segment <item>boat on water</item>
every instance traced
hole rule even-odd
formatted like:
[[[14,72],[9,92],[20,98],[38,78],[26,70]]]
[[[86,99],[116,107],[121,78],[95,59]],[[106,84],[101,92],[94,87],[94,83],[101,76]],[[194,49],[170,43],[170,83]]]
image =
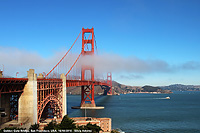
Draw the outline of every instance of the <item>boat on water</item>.
[[[170,97],[166,97],[165,99],[170,99]]]

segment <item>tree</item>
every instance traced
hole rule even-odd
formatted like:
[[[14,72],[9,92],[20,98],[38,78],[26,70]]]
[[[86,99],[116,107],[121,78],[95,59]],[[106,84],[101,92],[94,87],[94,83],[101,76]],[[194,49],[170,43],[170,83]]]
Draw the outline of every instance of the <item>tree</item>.
[[[31,130],[39,130],[39,124],[36,124],[36,123],[30,126],[32,127],[29,128],[29,132]]]
[[[76,126],[73,122],[75,121],[71,119],[66,115],[65,115],[61,122],[59,126],[59,129],[76,129]]]
[[[52,120],[49,124],[46,124],[48,125],[44,127],[44,131],[45,130],[57,129],[58,127],[58,126],[55,121]]]

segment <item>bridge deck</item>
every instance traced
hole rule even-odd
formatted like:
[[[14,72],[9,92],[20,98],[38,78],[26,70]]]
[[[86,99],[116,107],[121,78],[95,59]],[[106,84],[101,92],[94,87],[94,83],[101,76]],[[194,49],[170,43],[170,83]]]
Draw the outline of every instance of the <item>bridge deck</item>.
[[[23,92],[24,87],[27,82],[28,82],[28,78],[0,78],[0,94],[7,93]],[[79,86],[85,86],[94,84],[95,85],[106,86],[110,86],[106,83],[104,83],[99,81],[83,80],[66,80],[66,87]],[[53,81],[51,82],[59,81],[59,82],[63,80],[61,79],[37,79],[37,81]]]
[[[28,78],[0,78],[0,94],[5,93],[10,93],[19,92],[23,92],[24,87],[28,80]]]

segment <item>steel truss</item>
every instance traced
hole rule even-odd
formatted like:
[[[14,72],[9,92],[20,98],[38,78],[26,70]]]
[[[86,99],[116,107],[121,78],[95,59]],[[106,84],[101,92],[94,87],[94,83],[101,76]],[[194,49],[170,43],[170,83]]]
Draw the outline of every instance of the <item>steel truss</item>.
[[[62,105],[62,91],[63,83],[61,79],[42,79],[37,81],[37,92],[38,104],[37,102],[38,110],[37,108],[38,116],[38,123],[39,123],[42,116],[51,117],[53,115],[57,117],[58,118],[62,118],[62,110],[63,112]]]
[[[28,80],[27,78],[0,78],[0,97],[1,95],[1,94],[6,93],[10,93],[23,92],[24,87]]]
[[[91,94],[94,94],[93,90],[94,91],[93,87],[94,89],[94,85],[88,85],[86,86],[82,86],[81,88],[82,92],[81,90],[82,94],[81,106],[84,106],[85,103],[95,104],[94,97],[95,96]]]
[[[12,94],[10,98],[10,119],[12,120],[17,119],[18,113],[18,103],[19,95],[17,94]]]

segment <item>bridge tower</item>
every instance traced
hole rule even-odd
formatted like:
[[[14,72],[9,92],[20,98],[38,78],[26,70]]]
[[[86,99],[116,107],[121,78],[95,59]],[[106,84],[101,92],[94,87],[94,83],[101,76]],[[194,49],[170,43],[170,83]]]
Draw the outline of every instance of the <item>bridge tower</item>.
[[[94,28],[88,29],[88,28],[86,29],[82,28],[82,56],[93,56],[94,54]],[[96,107],[94,99],[94,84],[90,85],[84,86],[81,86],[81,107]],[[94,83],[94,67],[86,64],[84,65],[82,65],[81,72],[81,80],[85,80],[85,75],[86,71],[90,71],[91,75],[91,78],[90,81],[91,79]],[[91,45],[89,50],[86,50],[86,45]],[[89,37],[87,38],[85,38],[85,33],[89,33]]]
[[[112,95],[112,74],[113,73],[109,72],[107,74],[107,84],[109,85],[107,93],[107,95]]]

